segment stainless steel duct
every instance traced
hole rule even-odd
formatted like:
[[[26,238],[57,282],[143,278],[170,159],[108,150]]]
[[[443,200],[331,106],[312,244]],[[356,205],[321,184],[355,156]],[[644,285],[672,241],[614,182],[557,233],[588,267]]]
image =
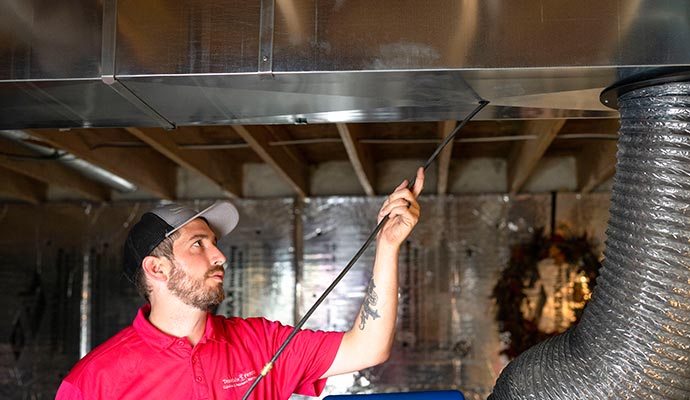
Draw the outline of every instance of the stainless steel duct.
[[[690,3],[685,0],[601,0],[593,2],[505,1],[472,1],[438,0],[434,2],[368,1],[265,1],[193,0],[166,2],[158,0],[121,1],[57,0],[5,0],[0,3],[0,129],[80,127],[176,126],[201,125],[452,120],[468,115],[479,98],[492,101],[476,119],[616,118],[617,113],[601,105],[595,96],[622,71],[650,66],[690,66]]]
[[[99,182],[101,182],[122,193],[127,193],[137,191],[137,186],[123,178],[73,155],[64,152],[59,155],[66,155],[69,157],[59,157],[58,161],[67,166]],[[25,147],[43,156],[50,156],[56,154],[54,150],[28,142],[36,138],[21,130],[0,130],[0,136],[15,141]]]
[[[618,98],[621,121],[617,166],[612,193],[604,263],[593,296],[577,326],[526,351],[506,367],[499,378],[489,399],[638,399],[690,399],[690,82],[675,82],[633,89]]]

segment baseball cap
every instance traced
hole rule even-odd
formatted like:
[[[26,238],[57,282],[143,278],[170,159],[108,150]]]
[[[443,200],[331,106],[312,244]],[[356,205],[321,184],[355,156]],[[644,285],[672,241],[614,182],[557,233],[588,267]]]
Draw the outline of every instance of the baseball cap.
[[[239,214],[235,206],[226,201],[218,201],[200,212],[186,206],[174,203],[162,205],[142,215],[141,219],[132,227],[125,242],[124,251],[124,276],[134,284],[136,275],[144,258],[150,254],[152,250],[166,238],[190,222],[198,218],[203,218],[215,234],[217,239],[224,237],[235,228],[239,220]]]

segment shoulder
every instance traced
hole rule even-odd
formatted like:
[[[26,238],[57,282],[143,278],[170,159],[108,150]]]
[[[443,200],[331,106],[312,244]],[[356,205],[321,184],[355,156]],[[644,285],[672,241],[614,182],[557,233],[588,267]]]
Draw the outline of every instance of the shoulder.
[[[67,381],[63,381],[59,387],[55,399],[58,400],[83,400],[83,394],[81,390]]]
[[[227,317],[215,315],[213,317],[215,326],[221,326],[227,335],[236,335],[259,334],[263,336],[266,333],[280,329],[286,326],[278,322],[268,320],[261,317],[244,318],[234,317]]]
[[[213,318],[215,327],[222,327],[223,335],[227,340],[232,341],[240,340],[249,346],[253,343],[257,344],[261,343],[270,346],[280,345],[294,331],[294,327],[277,321],[272,321],[262,317],[243,318],[235,317],[227,317],[215,315]],[[332,340],[339,344],[343,334],[342,332],[328,332],[319,330],[301,329],[294,339],[297,341],[310,342],[315,343]]]
[[[119,360],[126,356],[136,353],[128,350],[143,343],[132,326],[129,326],[94,349],[81,359],[76,364],[65,379],[67,381],[75,384],[81,380],[86,379],[98,373],[103,373],[116,368],[120,368],[121,363],[112,361]]]
[[[262,317],[255,317],[247,318],[216,316],[212,316],[214,323],[214,331],[219,332],[224,338],[230,342],[235,342],[240,341],[246,344],[253,343],[258,343],[269,344],[286,337],[293,332],[294,328],[277,321],[272,321]]]

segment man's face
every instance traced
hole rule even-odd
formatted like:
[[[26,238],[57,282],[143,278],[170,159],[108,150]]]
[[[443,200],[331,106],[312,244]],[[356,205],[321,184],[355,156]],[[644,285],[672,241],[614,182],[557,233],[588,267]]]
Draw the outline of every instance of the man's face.
[[[222,266],[227,260],[216,246],[216,241],[214,233],[202,219],[196,219],[179,230],[180,236],[173,244],[173,254],[172,267],[167,285],[168,290],[187,304],[203,310],[208,310],[210,306],[220,304],[224,297],[224,291],[222,286],[224,271]]]

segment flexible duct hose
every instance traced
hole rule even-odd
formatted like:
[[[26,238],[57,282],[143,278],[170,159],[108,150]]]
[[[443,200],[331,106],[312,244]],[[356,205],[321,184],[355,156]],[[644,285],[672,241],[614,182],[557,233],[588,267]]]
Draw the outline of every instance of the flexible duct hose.
[[[666,84],[634,90],[622,95],[618,101],[621,118],[616,170],[612,192],[604,262],[591,300],[584,310],[580,324],[566,332],[536,345],[511,362],[502,372],[489,399],[495,400],[512,399],[690,399],[690,82]]]

